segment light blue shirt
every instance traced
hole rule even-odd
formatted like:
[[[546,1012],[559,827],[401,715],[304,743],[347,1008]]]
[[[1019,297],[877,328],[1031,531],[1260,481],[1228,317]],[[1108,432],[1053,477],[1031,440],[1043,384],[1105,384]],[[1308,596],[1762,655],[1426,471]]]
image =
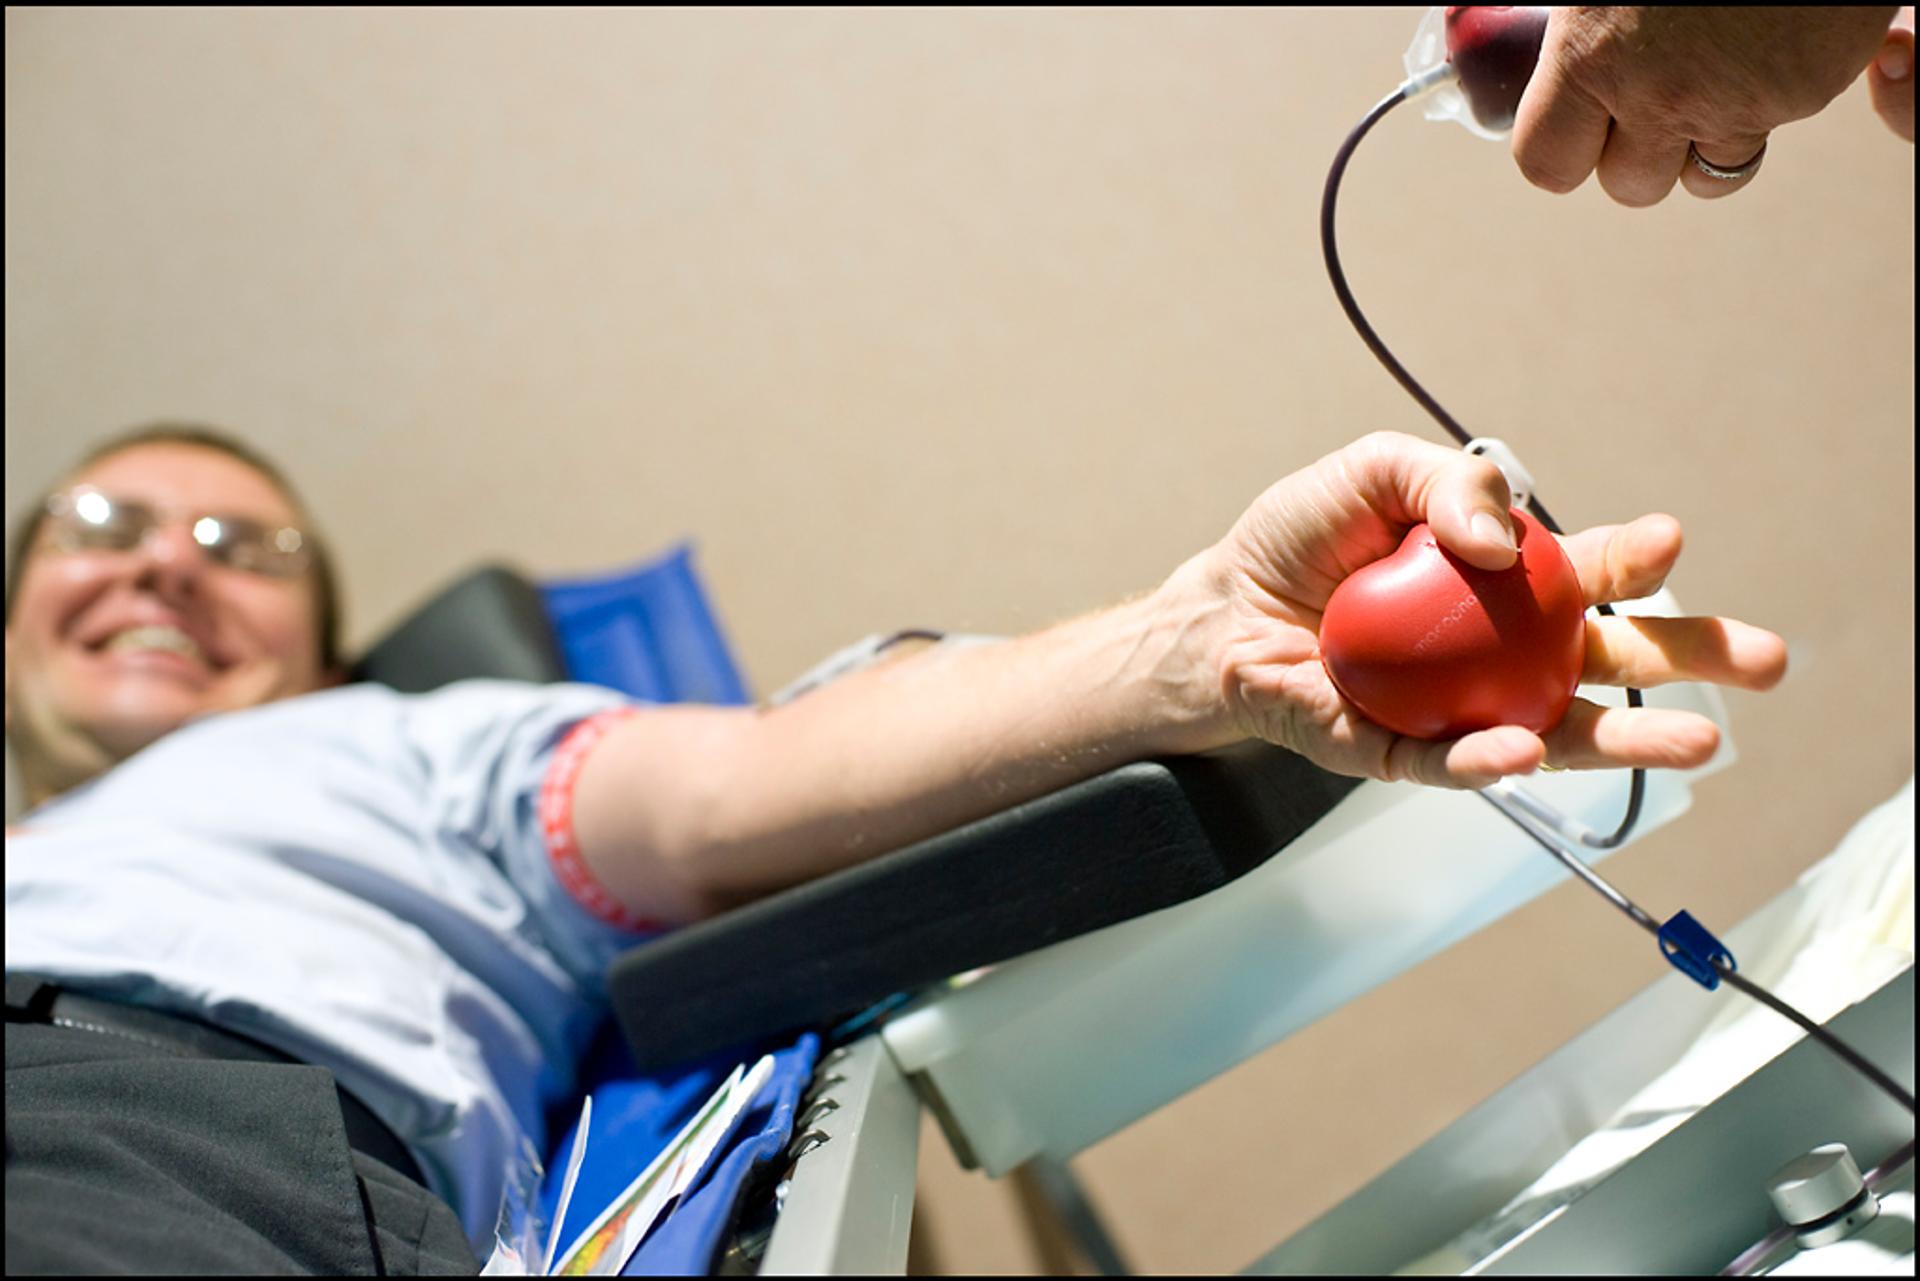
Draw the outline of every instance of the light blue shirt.
[[[468,681],[419,697],[361,684],[208,718],[175,731],[99,778],[32,811],[6,843],[6,968],[52,975],[79,991],[194,1015],[328,1068],[411,1145],[431,1186],[454,1206],[483,1257],[526,1142],[545,1152],[544,1111],[572,1089],[575,1065],[605,1008],[603,977],[611,957],[640,939],[596,919],[575,903],[553,875],[535,811],[544,772],[558,743],[579,720],[627,700],[600,687]]]

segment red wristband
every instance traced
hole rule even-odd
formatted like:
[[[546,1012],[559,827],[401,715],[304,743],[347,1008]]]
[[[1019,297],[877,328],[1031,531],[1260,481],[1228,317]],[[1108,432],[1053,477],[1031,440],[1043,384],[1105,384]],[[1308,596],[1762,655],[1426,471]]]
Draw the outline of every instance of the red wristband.
[[[664,927],[627,911],[599,882],[588,867],[580,851],[573,827],[574,790],[580,769],[591,749],[616,722],[639,709],[626,706],[599,713],[577,724],[561,742],[547,770],[539,796],[538,815],[557,879],[577,903],[598,919],[627,931],[658,931]]]

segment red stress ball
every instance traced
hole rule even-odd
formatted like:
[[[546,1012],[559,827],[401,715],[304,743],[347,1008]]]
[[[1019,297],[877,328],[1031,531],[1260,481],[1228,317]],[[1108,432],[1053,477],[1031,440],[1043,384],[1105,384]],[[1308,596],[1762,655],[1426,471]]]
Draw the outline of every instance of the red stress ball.
[[[1578,684],[1585,657],[1584,605],[1578,579],[1559,541],[1532,516],[1515,508],[1511,513],[1519,549],[1518,561],[1507,570],[1480,570],[1443,549],[1426,523],[1412,527],[1394,554],[1364,567],[1340,583],[1327,603],[1319,633],[1323,662],[1337,689],[1370,719],[1398,733],[1422,739],[1447,739],[1499,725],[1514,724],[1542,734],[1561,722]]]

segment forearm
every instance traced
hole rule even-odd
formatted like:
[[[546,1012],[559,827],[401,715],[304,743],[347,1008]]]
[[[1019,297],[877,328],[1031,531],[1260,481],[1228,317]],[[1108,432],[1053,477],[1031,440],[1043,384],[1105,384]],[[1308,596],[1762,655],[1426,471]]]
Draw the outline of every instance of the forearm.
[[[627,719],[597,747],[582,770],[574,815],[583,854],[610,891],[634,910],[681,921],[899,848],[1143,756],[1204,749],[1235,737],[1223,720],[1214,651],[1221,622],[1217,595],[1194,589],[1197,561],[1155,593],[1015,640],[985,646],[934,649],[849,676],[782,707],[767,710],[659,709]]]
[[[1370,720],[1338,692],[1321,659],[1318,627],[1336,588],[1359,569],[1391,556],[1422,523],[1449,556],[1483,574],[1515,566],[1508,484],[1488,461],[1394,433],[1373,433],[1268,487],[1220,542],[1186,563],[1153,594],[1003,645],[938,650],[846,678],[776,710],[658,707],[627,718],[590,752],[576,782],[573,827],[590,870],[635,914],[681,922],[923,839],[1143,756],[1199,751],[1254,734],[1338,773],[1469,788],[1533,770],[1549,757],[1584,768],[1694,767],[1712,755],[1719,732],[1706,718],[1658,709],[1606,708],[1576,698],[1561,723],[1538,733],[1518,725],[1490,725],[1438,742],[1401,736]],[[1626,619],[1590,619],[1582,682],[1639,687],[1699,678],[1751,689],[1769,688],[1785,670],[1785,644],[1770,633],[1716,617],[1673,620],[1656,644]],[[1660,588],[1681,547],[1677,523],[1657,516],[1561,539],[1588,606],[1649,595]]]

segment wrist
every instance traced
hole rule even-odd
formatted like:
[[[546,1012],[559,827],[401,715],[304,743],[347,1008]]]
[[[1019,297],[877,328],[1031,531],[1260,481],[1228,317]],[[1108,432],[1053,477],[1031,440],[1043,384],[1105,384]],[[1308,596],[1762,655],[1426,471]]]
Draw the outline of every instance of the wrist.
[[[1247,736],[1236,724],[1224,693],[1222,674],[1231,633],[1231,597],[1210,553],[1200,553],[1181,565],[1154,591],[1123,608],[1132,609],[1131,678],[1150,751],[1156,754],[1187,754],[1228,745]]]

